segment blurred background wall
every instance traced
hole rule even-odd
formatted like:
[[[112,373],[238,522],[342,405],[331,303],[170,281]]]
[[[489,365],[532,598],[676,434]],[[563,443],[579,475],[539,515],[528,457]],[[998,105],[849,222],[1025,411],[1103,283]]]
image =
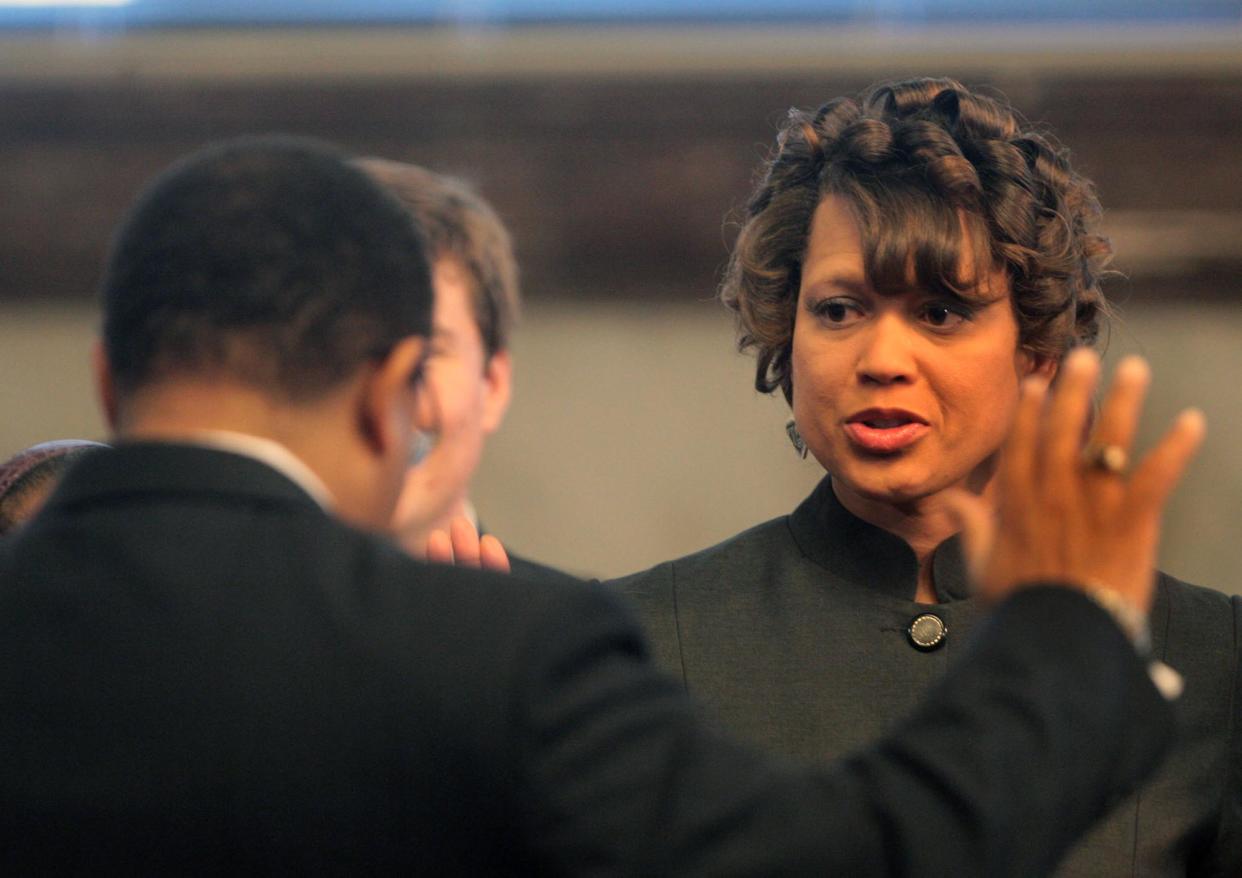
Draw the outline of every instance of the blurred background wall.
[[[515,346],[517,393],[508,421],[489,447],[475,496],[485,524],[523,554],[582,573],[617,575],[696,549],[792,508],[820,477],[816,464],[797,460],[784,437],[785,405],[751,391],[751,363],[734,352],[732,321],[711,298],[733,234],[730,222],[786,108],[813,105],[886,78],[935,73],[998,89],[1072,148],[1076,166],[1098,183],[1121,274],[1106,286],[1119,308],[1108,351],[1146,353],[1156,369],[1149,431],[1189,403],[1207,411],[1210,440],[1171,512],[1162,563],[1175,575],[1242,594],[1242,543],[1235,535],[1242,498],[1242,457],[1234,447],[1242,421],[1242,2],[1202,2],[1179,17],[1065,19],[1073,10],[1033,19],[1019,10],[993,22],[968,13],[928,16],[932,4],[853,4],[870,12],[826,21],[806,13],[721,21],[686,17],[552,21],[542,13],[514,23],[461,14],[410,23],[320,20],[314,27],[198,21],[194,27],[61,14],[0,32],[0,458],[44,438],[103,435],[90,387],[88,355],[97,314],[92,299],[109,234],[140,184],[174,158],[212,139],[260,130],[327,137],[353,151],[416,162],[472,180],[512,227],[522,265],[527,309]],[[893,13],[918,6],[922,18]]]

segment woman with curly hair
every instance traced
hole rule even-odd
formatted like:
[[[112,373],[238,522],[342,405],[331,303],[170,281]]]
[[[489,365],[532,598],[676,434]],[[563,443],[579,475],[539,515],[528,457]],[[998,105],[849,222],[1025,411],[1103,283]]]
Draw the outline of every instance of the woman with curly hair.
[[[1023,122],[1009,105],[944,78],[881,85],[788,117],[750,203],[720,295],[738,315],[741,347],[757,353],[756,389],[782,392],[792,409],[791,438],[827,470],[823,481],[793,513],[754,527],[714,547],[616,582],[638,604],[659,658],[734,731],[791,756],[828,762],[876,737],[904,715],[952,661],[983,614],[969,591],[951,498],[961,488],[987,499],[994,491],[996,455],[1013,421],[1024,376],[1053,375],[1069,350],[1094,344],[1107,309],[1099,284],[1111,247],[1094,229],[1101,210],[1091,184],[1072,169],[1062,148]],[[1242,602],[1161,574],[1150,618],[1152,655],[1185,675],[1182,743],[1156,780],[1124,802],[1065,862],[1061,875],[1242,875],[1242,762],[1232,726],[1239,685],[1237,646]],[[1089,464],[1111,479],[1126,463],[1088,443]]]

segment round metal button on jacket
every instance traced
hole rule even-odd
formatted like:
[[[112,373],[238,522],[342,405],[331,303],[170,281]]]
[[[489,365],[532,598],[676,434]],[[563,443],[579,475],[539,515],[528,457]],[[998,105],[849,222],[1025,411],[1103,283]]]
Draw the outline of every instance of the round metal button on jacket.
[[[928,651],[938,648],[946,638],[948,630],[943,620],[935,614],[926,613],[913,618],[907,631],[911,644],[918,649]]]

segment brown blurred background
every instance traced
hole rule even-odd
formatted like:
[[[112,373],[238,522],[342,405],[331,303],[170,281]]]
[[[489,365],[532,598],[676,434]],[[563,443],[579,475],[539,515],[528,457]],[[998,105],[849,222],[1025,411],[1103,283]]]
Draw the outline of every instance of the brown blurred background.
[[[1154,428],[1187,403],[1206,409],[1209,445],[1172,511],[1163,561],[1173,574],[1241,594],[1242,545],[1235,535],[1242,504],[1242,458],[1233,447],[1242,419],[1242,23],[1229,17],[1211,22],[933,24],[908,27],[819,23],[481,26],[137,29],[120,32],[59,27],[0,33],[0,458],[40,439],[102,435],[86,368],[95,315],[92,297],[110,232],[142,182],[176,157],[213,139],[246,132],[277,131],[321,136],[361,153],[412,161],[470,178],[515,232],[528,306],[516,343],[517,394],[508,422],[489,449],[475,497],[488,527],[527,555],[583,573],[616,575],[698,548],[792,507],[820,477],[815,465],[798,461],[783,436],[784,404],[752,392],[750,363],[733,352],[731,322],[711,297],[733,233],[726,217],[739,206],[785,108],[816,104],[881,79],[920,74],[950,75],[1003,92],[1032,119],[1048,123],[1099,187],[1123,275],[1106,287],[1122,314],[1111,334],[1109,353],[1143,351],[1157,370],[1149,421]]]

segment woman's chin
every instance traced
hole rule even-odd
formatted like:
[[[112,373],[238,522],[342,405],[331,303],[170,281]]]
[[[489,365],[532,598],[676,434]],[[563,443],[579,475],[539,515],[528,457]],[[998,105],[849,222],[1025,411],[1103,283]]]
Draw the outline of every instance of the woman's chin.
[[[844,491],[868,502],[902,506],[921,501],[944,488],[927,474],[911,472],[853,472],[848,468],[843,471],[834,471],[832,475],[834,487],[839,496]]]

